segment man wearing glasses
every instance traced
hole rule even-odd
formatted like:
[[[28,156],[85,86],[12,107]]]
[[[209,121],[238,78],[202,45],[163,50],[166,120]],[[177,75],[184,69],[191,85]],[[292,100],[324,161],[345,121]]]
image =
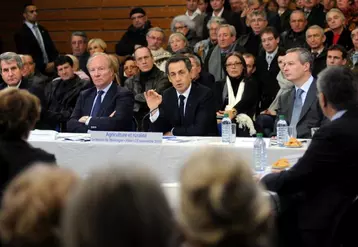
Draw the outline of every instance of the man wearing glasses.
[[[149,29],[152,27],[150,21],[147,20],[146,12],[141,8],[133,8],[130,12],[130,18],[132,21],[132,25],[128,28],[127,32],[123,35],[122,39],[116,44],[116,54],[121,57],[128,55],[132,55],[136,47],[143,46],[147,46],[146,35]]]
[[[154,62],[157,67],[165,73],[165,69],[166,61],[171,55],[171,53],[164,49],[163,46],[163,42],[165,37],[165,33],[162,29],[158,27],[154,27],[154,28],[149,29],[148,34],[147,32],[146,38],[148,45],[147,47],[149,48],[154,59]]]
[[[50,74],[54,73],[54,60],[58,57],[58,52],[47,30],[42,26],[38,24],[37,19],[38,11],[36,6],[32,4],[26,4],[24,7],[23,16],[25,20],[23,25],[21,29],[15,34],[14,38],[18,54],[28,54],[32,56],[36,65],[36,69],[40,71],[41,73]]]

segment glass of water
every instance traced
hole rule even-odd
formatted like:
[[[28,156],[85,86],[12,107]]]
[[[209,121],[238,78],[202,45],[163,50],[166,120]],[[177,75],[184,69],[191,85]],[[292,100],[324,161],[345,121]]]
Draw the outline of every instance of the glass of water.
[[[297,131],[295,126],[288,126],[288,137],[291,138],[297,138]]]
[[[231,134],[230,143],[235,143],[236,141],[236,131],[237,125],[234,123],[232,123],[231,128],[232,129]]]

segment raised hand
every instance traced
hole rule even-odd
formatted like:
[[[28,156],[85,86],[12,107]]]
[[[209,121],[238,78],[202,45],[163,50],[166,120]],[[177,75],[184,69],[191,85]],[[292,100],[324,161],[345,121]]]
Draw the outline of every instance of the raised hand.
[[[146,92],[144,92],[144,95],[148,106],[151,111],[157,108],[161,104],[162,100],[162,96],[153,90],[149,90]]]

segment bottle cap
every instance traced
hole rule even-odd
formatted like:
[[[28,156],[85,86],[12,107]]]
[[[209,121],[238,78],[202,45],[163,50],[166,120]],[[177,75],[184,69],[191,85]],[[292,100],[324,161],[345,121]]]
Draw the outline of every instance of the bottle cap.
[[[230,117],[229,116],[229,114],[228,113],[224,113],[224,118]]]
[[[279,115],[279,119],[282,120],[286,119],[285,118],[285,116],[283,115]]]
[[[256,137],[263,137],[263,133],[258,133],[257,132]]]

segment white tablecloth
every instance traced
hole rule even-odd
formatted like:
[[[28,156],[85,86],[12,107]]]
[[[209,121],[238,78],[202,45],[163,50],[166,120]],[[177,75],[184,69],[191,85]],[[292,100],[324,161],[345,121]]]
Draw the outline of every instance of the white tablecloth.
[[[227,149],[235,149],[245,161],[251,165],[252,161],[252,154],[254,138],[237,138],[235,144],[225,144],[221,143],[221,138],[215,137],[179,137],[182,142],[170,141],[165,141],[161,144],[123,144],[111,143],[89,142],[65,141],[61,140],[51,141],[29,140],[34,147],[38,147],[56,155],[57,163],[61,166],[70,168],[76,171],[80,176],[84,177],[93,169],[99,168],[110,165],[128,165],[128,163],[134,166],[148,166],[157,175],[161,182],[168,183],[174,183],[179,181],[180,170],[183,164],[192,153],[200,148],[208,146],[216,146]],[[278,159],[285,156],[294,155],[303,155],[306,149],[306,145],[302,148],[295,149],[291,148],[267,147],[268,160],[268,164],[272,164]]]

